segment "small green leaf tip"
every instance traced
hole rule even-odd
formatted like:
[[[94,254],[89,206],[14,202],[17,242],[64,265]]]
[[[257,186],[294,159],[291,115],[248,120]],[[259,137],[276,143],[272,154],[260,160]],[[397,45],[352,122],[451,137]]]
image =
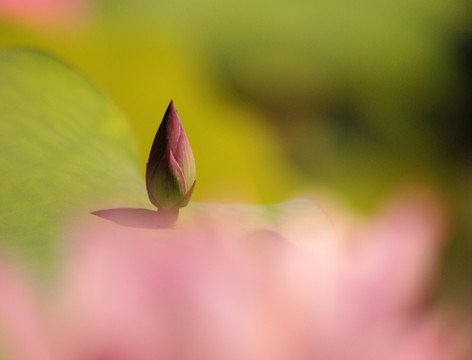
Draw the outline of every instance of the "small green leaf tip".
[[[187,205],[189,201],[195,185],[195,178],[196,174],[194,156],[184,129],[174,105],[173,101],[171,100],[155,137],[151,150],[146,170],[146,185],[149,198],[152,203],[160,210],[176,210]]]

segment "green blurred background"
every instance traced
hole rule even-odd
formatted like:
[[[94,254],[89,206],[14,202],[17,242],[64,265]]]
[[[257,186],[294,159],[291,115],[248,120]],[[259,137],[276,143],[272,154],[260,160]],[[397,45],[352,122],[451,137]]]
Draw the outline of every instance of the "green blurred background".
[[[140,148],[142,173],[155,132],[170,99],[174,100],[195,153],[198,179],[193,199],[199,201],[252,202],[272,203],[298,196],[329,192],[350,206],[364,212],[372,210],[381,199],[401,185],[415,183],[437,188],[451,209],[450,243],[445,254],[445,270],[442,276],[442,295],[472,305],[472,3],[467,0],[335,1],[279,0],[202,1],[116,0],[90,2],[67,0],[17,0],[17,6],[8,6],[8,1],[0,1],[0,47],[25,46],[40,49],[64,59],[102,89],[125,115],[135,132]],[[42,4],[43,11],[25,11],[33,3]]]

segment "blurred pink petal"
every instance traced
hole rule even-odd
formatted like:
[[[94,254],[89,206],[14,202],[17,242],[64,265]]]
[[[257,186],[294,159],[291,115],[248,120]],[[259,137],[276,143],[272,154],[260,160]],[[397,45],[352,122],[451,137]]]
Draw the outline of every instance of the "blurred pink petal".
[[[7,329],[21,327],[29,330],[15,331],[7,338],[13,348],[31,343],[47,355],[48,341],[43,335],[53,330],[55,359],[86,360],[92,359],[123,360],[171,359],[188,360],[287,360],[298,359],[349,360],[353,359],[374,360],[464,360],[467,352],[463,327],[459,322],[452,323],[429,298],[429,288],[433,283],[440,247],[442,215],[438,208],[421,200],[407,202],[391,208],[347,239],[338,239],[326,218],[313,203],[294,202],[272,211],[270,217],[264,217],[259,209],[235,206],[199,207],[197,221],[186,221],[179,229],[145,229],[124,227],[96,218],[77,231],[71,230],[73,240],[64,260],[62,275],[47,314],[51,325],[41,333],[39,317],[31,304],[33,296],[4,282],[0,287],[22,300],[11,302],[0,300],[0,321]],[[13,359],[43,359],[30,353],[20,354]],[[11,318],[11,311],[21,316]]]
[[[459,322],[447,321],[438,314],[427,314],[429,315],[418,319],[411,328],[410,331],[405,333],[402,341],[402,345],[398,347],[398,353],[393,356],[394,360],[414,360],[418,359],[431,360],[467,359],[469,348],[468,340],[464,331],[458,323]]]
[[[82,20],[90,10],[91,5],[89,0],[0,0],[0,16],[9,19],[19,20],[31,24],[54,25],[68,25],[72,21]]]
[[[0,338],[4,339],[14,359],[23,360],[31,359],[44,360],[52,359],[52,356],[49,339],[47,337],[47,329],[38,304],[30,286],[18,275],[18,271],[14,271],[11,265],[0,258]]]

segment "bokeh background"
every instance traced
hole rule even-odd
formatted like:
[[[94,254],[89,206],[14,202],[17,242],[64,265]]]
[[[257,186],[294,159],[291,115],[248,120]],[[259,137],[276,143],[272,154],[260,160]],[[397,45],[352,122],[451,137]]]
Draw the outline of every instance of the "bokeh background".
[[[369,212],[389,193],[406,184],[426,185],[438,191],[451,211],[448,246],[444,255],[445,266],[441,276],[440,295],[464,305],[472,305],[472,3],[467,0],[348,1],[264,0],[217,1],[103,0],[0,0],[0,48],[19,46],[33,47],[58,56],[80,71],[107,94],[128,119],[139,143],[142,175],[155,132],[170,99],[174,99],[196,156],[198,178],[193,200],[200,201],[273,203],[300,196],[327,194],[359,212]]]

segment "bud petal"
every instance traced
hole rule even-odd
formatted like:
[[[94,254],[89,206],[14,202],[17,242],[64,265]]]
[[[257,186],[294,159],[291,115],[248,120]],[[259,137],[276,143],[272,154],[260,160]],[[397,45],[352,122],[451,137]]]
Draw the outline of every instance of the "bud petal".
[[[188,190],[194,184],[196,176],[195,162],[193,154],[191,147],[184,130],[181,123],[181,130],[175,154],[175,158],[181,167],[185,179],[185,183]]]
[[[179,202],[179,207],[185,207],[189,202],[195,186],[196,181],[195,179],[191,186],[187,192],[183,197],[180,203]]]
[[[157,207],[163,209],[176,209],[186,206],[190,199],[195,183],[195,163],[192,150],[179,117],[171,100],[154,140],[147,165],[146,178],[146,182],[149,199]]]

